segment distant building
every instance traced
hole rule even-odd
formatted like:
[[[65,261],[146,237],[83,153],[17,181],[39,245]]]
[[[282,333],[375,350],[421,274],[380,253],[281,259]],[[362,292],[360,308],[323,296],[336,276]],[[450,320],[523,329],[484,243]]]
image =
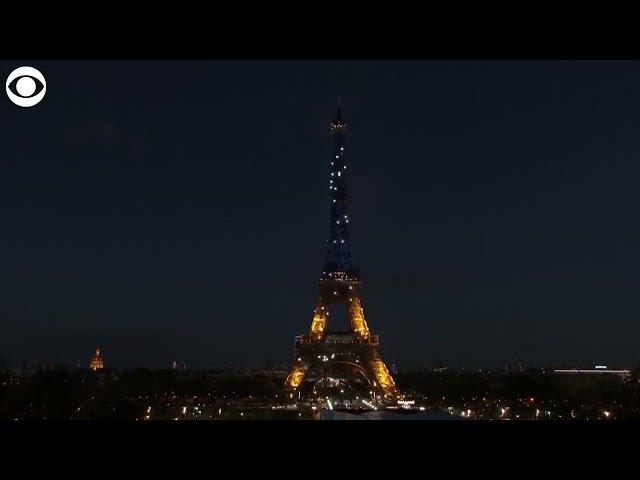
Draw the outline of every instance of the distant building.
[[[516,359],[515,360],[509,363],[505,366],[505,371],[508,373],[520,373],[524,371],[524,367],[521,362]]]
[[[624,369],[610,369],[605,366],[597,366],[597,367],[584,369],[578,368],[553,370],[552,382],[556,387],[560,388],[567,394],[577,394],[587,391],[597,392],[608,391],[621,391],[631,378],[631,371]]]
[[[91,359],[89,366],[90,369],[95,372],[96,371],[103,370],[104,368],[104,363],[99,348],[97,348],[95,354]]]
[[[604,376],[616,376],[621,379],[626,380],[631,377],[631,371],[626,369],[610,369],[606,366],[599,365],[592,369],[581,369],[577,368],[571,369],[558,369],[554,370],[554,374],[568,375],[591,376],[593,375],[598,376],[606,375]]]

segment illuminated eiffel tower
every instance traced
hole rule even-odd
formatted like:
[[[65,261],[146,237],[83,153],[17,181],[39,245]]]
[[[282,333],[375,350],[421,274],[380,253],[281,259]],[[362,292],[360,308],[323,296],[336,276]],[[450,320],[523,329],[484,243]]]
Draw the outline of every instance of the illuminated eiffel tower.
[[[319,294],[309,333],[296,337],[294,364],[285,382],[285,390],[288,397],[293,399],[306,381],[323,381],[349,377],[364,385],[373,397],[396,399],[400,394],[390,373],[380,356],[378,335],[372,335],[365,320],[360,298],[360,280],[358,271],[352,263],[346,183],[345,139],[346,123],[342,116],[339,101],[336,118],[330,123],[333,142],[333,152],[330,165],[330,223],[326,259],[319,285]],[[332,331],[327,329],[331,305],[344,304],[348,313],[350,329],[346,331]]]

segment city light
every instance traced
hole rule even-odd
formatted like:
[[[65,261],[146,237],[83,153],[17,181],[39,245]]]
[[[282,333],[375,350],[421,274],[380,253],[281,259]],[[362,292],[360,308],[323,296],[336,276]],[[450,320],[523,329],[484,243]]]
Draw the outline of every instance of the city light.
[[[377,407],[375,405],[364,399],[362,399],[362,403],[374,410],[377,410]]]

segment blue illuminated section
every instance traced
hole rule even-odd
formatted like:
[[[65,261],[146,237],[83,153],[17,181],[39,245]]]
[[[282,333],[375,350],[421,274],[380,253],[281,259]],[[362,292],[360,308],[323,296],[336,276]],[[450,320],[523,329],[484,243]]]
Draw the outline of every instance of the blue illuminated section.
[[[324,278],[333,274],[344,274],[357,279],[357,272],[353,265],[349,229],[349,218],[346,183],[347,167],[345,157],[345,143],[346,123],[342,117],[340,104],[339,104],[336,117],[331,123],[331,132],[333,140],[333,151],[330,163],[330,175],[328,184],[330,192],[330,214],[329,237],[327,243],[327,254],[323,274]]]

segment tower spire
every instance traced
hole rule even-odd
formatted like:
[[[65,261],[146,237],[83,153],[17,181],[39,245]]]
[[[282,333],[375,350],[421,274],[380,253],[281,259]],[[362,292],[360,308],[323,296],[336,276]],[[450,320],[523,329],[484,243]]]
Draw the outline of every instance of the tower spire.
[[[330,198],[330,215],[329,236],[327,244],[327,252],[325,264],[323,270],[323,276],[338,274],[348,274],[357,277],[357,272],[352,263],[351,245],[350,240],[346,177],[345,144],[346,123],[342,117],[341,106],[341,97],[338,97],[337,115],[331,123],[331,131],[333,142],[333,150],[330,162],[330,176],[329,180]]]
[[[333,134],[337,130],[346,128],[347,125],[342,116],[342,97],[338,96],[336,116],[331,123],[331,129]]]

